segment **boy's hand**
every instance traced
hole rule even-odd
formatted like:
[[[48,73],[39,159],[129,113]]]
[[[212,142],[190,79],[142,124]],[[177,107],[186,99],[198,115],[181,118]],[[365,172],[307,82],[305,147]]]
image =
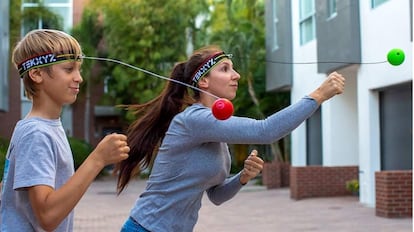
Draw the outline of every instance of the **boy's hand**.
[[[91,156],[93,155],[95,160],[99,162],[103,167],[112,164],[117,163],[128,158],[128,152],[131,150],[127,144],[127,139],[126,135],[113,133],[106,136],[101,140],[95,149],[91,154]]]
[[[251,153],[244,162],[244,167],[241,174],[240,179],[240,183],[244,185],[245,184],[250,180],[255,177],[262,171],[264,162],[261,158],[257,156],[257,150],[253,150]]]

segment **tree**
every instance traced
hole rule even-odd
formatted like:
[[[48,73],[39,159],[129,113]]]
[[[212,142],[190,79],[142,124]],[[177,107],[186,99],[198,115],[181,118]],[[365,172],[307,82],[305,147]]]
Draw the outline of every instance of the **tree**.
[[[96,14],[99,24],[102,29],[100,56],[111,58],[136,66],[161,75],[166,76],[176,62],[186,59],[186,50],[188,43],[187,28],[195,28],[195,19],[198,14],[208,8],[203,1],[192,1],[188,2],[184,0],[171,1],[167,0],[150,1],[140,0],[92,0],[85,10],[86,14]],[[103,100],[104,104],[112,105],[123,104],[134,104],[146,102],[158,95],[166,81],[123,66],[108,62],[103,62],[101,72],[98,76],[109,77],[108,84],[110,91]],[[88,30],[79,30],[85,35],[77,37],[82,44],[88,44],[88,32],[96,22],[89,25],[80,25],[89,28]],[[85,59],[85,63],[91,62]]]

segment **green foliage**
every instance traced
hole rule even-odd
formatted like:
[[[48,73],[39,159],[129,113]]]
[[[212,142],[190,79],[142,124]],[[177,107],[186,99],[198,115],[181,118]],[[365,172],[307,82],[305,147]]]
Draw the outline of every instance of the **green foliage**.
[[[0,138],[0,182],[2,179],[4,170],[4,166],[6,157],[7,150],[9,145],[9,140],[8,140],[4,138]]]
[[[356,179],[351,179],[353,180],[346,181],[346,182],[345,186],[347,190],[353,193],[358,193],[359,191],[359,181]]]
[[[21,26],[22,11],[21,13],[21,1],[10,1],[10,45],[13,47],[20,38]],[[11,57],[11,53],[10,51],[10,55]]]
[[[70,146],[72,150],[74,162],[75,169],[77,169],[84,161],[93,150],[93,147],[88,143],[86,141],[71,137],[68,138]]]
[[[84,14],[99,15],[99,17],[93,16],[97,21],[82,24],[75,34],[83,46],[90,43],[88,36],[92,33],[99,35],[96,39],[104,43],[99,55],[128,63],[161,75],[167,76],[176,62],[186,59],[187,38],[186,29],[195,27],[195,16],[202,11],[208,9],[203,1],[191,1],[179,0],[175,1],[165,0],[154,1],[134,0],[92,0],[85,8],[83,19],[87,18]],[[107,105],[144,103],[158,96],[166,81],[124,66],[108,62],[100,62],[101,68],[100,78],[109,77],[107,81],[109,91],[103,99]],[[92,61],[85,59],[84,64]],[[93,31],[99,29],[99,34]]]

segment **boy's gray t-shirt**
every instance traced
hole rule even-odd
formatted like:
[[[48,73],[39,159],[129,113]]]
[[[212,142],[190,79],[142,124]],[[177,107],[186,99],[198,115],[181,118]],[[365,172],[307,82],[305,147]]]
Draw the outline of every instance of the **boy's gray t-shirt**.
[[[39,185],[45,185],[50,186],[55,189],[59,189],[74,173],[74,166],[72,152],[60,120],[49,120],[38,118],[30,118],[21,120],[17,123],[12,136],[6,158],[3,180],[2,201],[0,206],[1,226],[0,224],[1,231],[43,231],[36,219],[29,201],[27,187]],[[73,230],[73,210],[64,220],[55,231],[61,232]]]

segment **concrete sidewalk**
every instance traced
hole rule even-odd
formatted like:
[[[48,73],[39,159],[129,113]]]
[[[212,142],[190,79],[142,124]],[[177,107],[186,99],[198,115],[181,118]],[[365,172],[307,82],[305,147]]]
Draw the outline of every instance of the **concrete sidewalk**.
[[[301,232],[305,231],[332,232],[406,232],[413,231],[412,219],[388,219],[375,216],[375,209],[363,206],[356,197],[349,196],[345,197],[317,198],[306,199],[297,201],[290,199],[288,188],[269,190],[262,186],[248,185],[234,198],[220,206],[215,206],[204,196],[203,203],[199,216],[199,220],[194,230],[196,232],[242,232],[246,231],[269,232],[279,231],[286,232]],[[145,187],[145,180],[132,181],[124,192],[120,196],[116,196],[115,191],[116,181],[111,177],[104,180],[96,180],[75,209],[75,232],[114,232],[119,231],[136,199]]]

